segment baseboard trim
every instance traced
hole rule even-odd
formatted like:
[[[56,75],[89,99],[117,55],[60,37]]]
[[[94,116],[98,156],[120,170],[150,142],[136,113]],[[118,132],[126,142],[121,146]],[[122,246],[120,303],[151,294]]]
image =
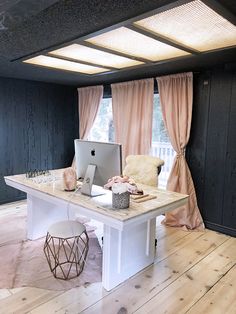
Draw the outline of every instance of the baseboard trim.
[[[15,202],[26,199],[26,196],[19,196],[21,197],[17,197],[13,199],[9,199],[3,200],[0,201],[0,205],[4,205],[3,204]]]
[[[204,221],[206,228],[210,229],[211,230],[226,234],[227,235],[229,235],[233,237],[236,237],[236,229],[231,228],[217,224],[211,222],[205,221]]]

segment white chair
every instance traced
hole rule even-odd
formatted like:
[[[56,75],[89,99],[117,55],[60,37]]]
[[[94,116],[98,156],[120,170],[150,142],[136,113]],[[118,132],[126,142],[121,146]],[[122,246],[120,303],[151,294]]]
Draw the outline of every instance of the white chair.
[[[153,186],[157,187],[158,185],[158,175],[160,174],[162,165],[164,165],[164,161],[157,157],[145,155],[129,155],[126,159],[126,164],[124,169],[123,174],[128,176],[134,180],[137,183]],[[155,246],[157,246],[157,239],[155,239]]]
[[[157,187],[158,185],[158,176],[161,170],[161,166],[164,165],[164,161],[157,157],[145,155],[129,155],[126,159],[126,163],[125,167],[123,171],[123,175],[127,175],[131,178],[137,183],[153,186]]]

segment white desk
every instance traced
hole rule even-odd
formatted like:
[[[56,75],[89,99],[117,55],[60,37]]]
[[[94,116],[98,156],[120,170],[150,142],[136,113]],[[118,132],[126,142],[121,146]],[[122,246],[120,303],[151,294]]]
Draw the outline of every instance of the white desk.
[[[33,240],[46,235],[49,226],[54,222],[67,219],[70,213],[70,220],[74,215],[77,212],[92,219],[98,220],[104,224],[102,282],[104,288],[109,291],[127,279],[146,267],[153,263],[155,254],[155,237],[156,217],[166,212],[174,209],[186,203],[188,196],[182,194],[160,190],[148,186],[138,185],[143,189],[145,193],[156,195],[156,199],[151,200],[141,203],[136,203],[132,201],[128,209],[114,210],[111,207],[111,192],[107,191],[105,195],[92,198],[79,193],[65,192],[62,186],[62,170],[52,171],[57,179],[53,182],[37,184],[30,179],[26,179],[25,175],[18,175],[5,177],[6,184],[27,193],[27,229],[28,239]]]

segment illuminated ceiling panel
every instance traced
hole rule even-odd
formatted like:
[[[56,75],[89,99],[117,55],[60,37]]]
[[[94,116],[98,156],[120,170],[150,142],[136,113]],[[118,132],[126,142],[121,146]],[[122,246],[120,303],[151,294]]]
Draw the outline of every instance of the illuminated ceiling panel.
[[[158,61],[187,55],[190,54],[186,52],[168,45],[146,36],[137,32],[124,27],[120,27],[120,28],[113,30],[91,38],[87,39],[86,41],[93,44],[132,56],[144,58],[151,61]]]
[[[134,60],[124,57],[102,51],[81,45],[77,44],[73,44],[68,46],[67,46],[50,52],[49,54],[77,60],[101,65],[102,66],[108,67],[123,68],[143,64],[143,62],[138,61]]]
[[[236,27],[224,18],[200,1],[197,0],[163,12],[136,22],[134,24],[154,33],[159,34],[170,39],[202,52],[236,45]]]
[[[196,54],[203,52],[236,46],[236,26],[199,0],[194,0],[187,3],[157,14],[148,17],[115,29],[108,31],[96,36],[90,35],[91,37],[83,41],[80,38],[79,43],[68,43],[67,46],[48,52],[48,55],[40,55],[24,61],[23,62],[35,65],[76,72],[87,74],[97,74],[137,66],[141,66],[151,62],[156,62]]]
[[[101,73],[107,71],[109,71],[109,69],[101,68],[97,67],[69,61],[52,57],[41,55],[22,61],[25,63],[47,67],[63,70],[78,72],[86,74],[96,74]]]

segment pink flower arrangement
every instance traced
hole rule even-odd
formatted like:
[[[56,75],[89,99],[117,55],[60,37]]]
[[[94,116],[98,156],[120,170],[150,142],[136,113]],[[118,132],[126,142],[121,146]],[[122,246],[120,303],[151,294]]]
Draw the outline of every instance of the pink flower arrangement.
[[[127,191],[132,194],[141,194],[144,192],[141,190],[139,190],[134,180],[130,178],[127,176],[115,176],[111,178],[110,178],[104,188],[108,189],[117,190],[121,189],[123,193],[123,191]]]

